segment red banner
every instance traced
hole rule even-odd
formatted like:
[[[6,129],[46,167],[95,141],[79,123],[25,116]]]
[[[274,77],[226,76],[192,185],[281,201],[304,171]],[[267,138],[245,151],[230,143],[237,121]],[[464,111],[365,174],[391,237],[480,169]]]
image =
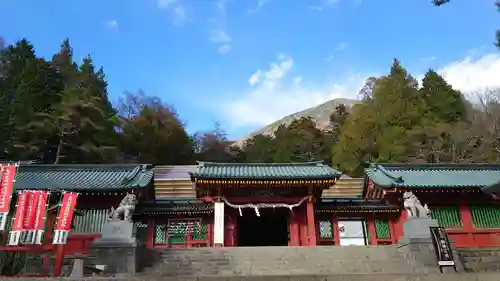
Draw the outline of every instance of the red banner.
[[[39,199],[40,191],[27,191],[23,192],[26,193],[26,208],[24,213],[23,226],[23,235],[21,241],[22,244],[35,244],[35,229],[36,209]]]
[[[17,167],[16,165],[12,165],[2,166],[0,164],[0,231],[5,230],[6,225],[13,191],[14,185],[14,180],[16,175]]]
[[[28,192],[22,191],[19,193],[14,220],[11,231],[19,231],[23,230],[24,217],[25,215],[26,210],[26,206],[28,199]]]
[[[58,216],[56,227],[54,233],[54,237],[53,244],[66,244],[66,243],[71,227],[73,216],[77,201],[78,193],[74,192],[68,192],[64,193]]]
[[[14,220],[11,230],[8,245],[18,245],[20,242],[22,237],[24,224],[24,220],[27,206],[29,193],[22,190],[19,194],[16,209]]]
[[[39,192],[37,204],[36,209],[35,221],[34,226],[34,230],[44,230],[47,211],[47,203],[49,194],[48,192],[42,191],[43,192]]]
[[[38,200],[39,192],[35,191],[25,191],[26,197],[26,207],[23,218],[23,230],[33,230],[34,228],[36,212],[36,205]]]
[[[45,223],[47,212],[47,205],[49,193],[41,190],[38,194],[38,198],[36,206],[34,225],[33,230],[34,228],[34,233],[32,243],[37,244],[42,244],[43,242]]]
[[[17,167],[14,165],[11,165],[7,166],[3,166],[3,170],[0,188],[0,212],[8,212],[11,200],[13,189],[14,181],[16,174]]]

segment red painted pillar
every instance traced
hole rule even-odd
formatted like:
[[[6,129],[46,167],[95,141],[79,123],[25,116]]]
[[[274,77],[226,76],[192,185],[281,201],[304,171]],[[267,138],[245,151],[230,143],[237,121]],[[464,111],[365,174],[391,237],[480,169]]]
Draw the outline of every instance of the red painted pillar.
[[[55,255],[54,266],[53,277],[60,277],[64,260],[64,244],[59,244],[54,246],[55,250]]]
[[[229,211],[228,209],[227,216],[227,221],[225,221],[226,228],[225,235],[225,242],[224,240],[225,247],[235,247],[236,245],[235,239],[236,237],[236,221],[237,219],[236,214],[233,210]]]
[[[396,241],[400,239],[399,238],[404,236],[403,225],[404,222],[407,218],[407,211],[403,209],[401,212],[399,219],[397,219],[395,224],[394,227],[394,232]]]
[[[148,219],[147,238],[146,244],[147,248],[151,248],[150,249],[154,247],[155,229],[155,222],[153,217],[149,217]]]
[[[301,210],[299,214],[297,214],[299,226],[299,240],[300,246],[304,246],[308,245],[308,236],[307,231],[308,233],[307,218],[307,209],[308,208],[304,207],[299,210]]]
[[[310,196],[310,197],[307,203],[307,207],[306,211],[307,217],[307,226],[309,246],[315,246],[317,245],[316,232],[315,222],[314,213],[313,196]]]
[[[463,241],[468,245],[466,246],[475,246],[474,239],[473,235],[474,229],[471,212],[469,207],[465,204],[461,204],[459,208],[460,212],[461,219],[464,227],[466,237]]]
[[[375,228],[374,218],[373,217],[369,217],[367,223],[368,221],[368,229],[370,236],[370,245],[377,245],[376,229]]]
[[[334,241],[336,246],[340,246],[340,235],[338,223],[338,218],[335,216],[334,215],[332,219],[333,225]]]
[[[289,225],[290,233],[290,237],[289,246],[298,246],[300,245],[299,236],[299,230],[298,219],[296,214],[293,210],[291,213],[290,211],[290,227]]]

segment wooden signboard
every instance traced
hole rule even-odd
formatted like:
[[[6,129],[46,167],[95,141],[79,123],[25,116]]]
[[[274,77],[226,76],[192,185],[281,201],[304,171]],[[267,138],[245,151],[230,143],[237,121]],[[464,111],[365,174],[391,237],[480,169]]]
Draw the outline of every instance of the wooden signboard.
[[[436,253],[438,266],[439,266],[441,271],[443,266],[452,266],[456,269],[456,264],[454,259],[450,241],[449,240],[446,230],[442,227],[430,227],[430,230],[434,246]]]

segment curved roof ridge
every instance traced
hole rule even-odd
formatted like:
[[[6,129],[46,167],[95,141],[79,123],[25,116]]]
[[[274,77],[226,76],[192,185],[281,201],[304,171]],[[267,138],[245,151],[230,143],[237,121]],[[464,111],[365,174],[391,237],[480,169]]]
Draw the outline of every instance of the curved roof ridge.
[[[390,178],[396,182],[399,183],[404,183],[403,177],[401,176],[398,177],[391,174],[386,168],[379,164],[378,163],[377,167],[384,175]]]
[[[137,168],[144,169],[149,169],[155,166],[152,164],[21,164],[18,168],[42,168],[43,170],[58,169],[58,170],[65,169],[74,169],[89,170],[110,169],[123,168],[132,169],[132,170]]]
[[[319,160],[321,161],[300,162],[284,163],[233,163],[215,162],[197,161],[198,165],[203,166],[320,166],[324,165],[324,161]]]
[[[389,168],[416,169],[414,170],[434,168],[439,169],[452,169],[457,168],[464,169],[462,168],[477,169],[484,169],[493,168],[500,169],[500,164],[484,163],[427,163],[421,164],[399,163],[378,163],[370,167],[376,168],[381,166],[385,168]]]

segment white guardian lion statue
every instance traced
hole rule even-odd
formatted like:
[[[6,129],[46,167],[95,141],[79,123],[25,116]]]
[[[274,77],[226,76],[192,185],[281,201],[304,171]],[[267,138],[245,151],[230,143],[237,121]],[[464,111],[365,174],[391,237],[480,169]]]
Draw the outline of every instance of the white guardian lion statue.
[[[409,217],[424,218],[428,218],[430,215],[430,210],[426,204],[423,207],[416,195],[414,195],[411,191],[408,191],[404,192],[403,196],[404,204],[403,202],[404,207],[407,211]]]
[[[122,200],[117,208],[111,207],[111,211],[109,215],[109,219],[114,220],[119,220],[121,219],[130,221],[132,218],[132,214],[135,209],[135,205],[137,204],[137,200],[136,195],[131,193],[127,193],[127,194]]]

